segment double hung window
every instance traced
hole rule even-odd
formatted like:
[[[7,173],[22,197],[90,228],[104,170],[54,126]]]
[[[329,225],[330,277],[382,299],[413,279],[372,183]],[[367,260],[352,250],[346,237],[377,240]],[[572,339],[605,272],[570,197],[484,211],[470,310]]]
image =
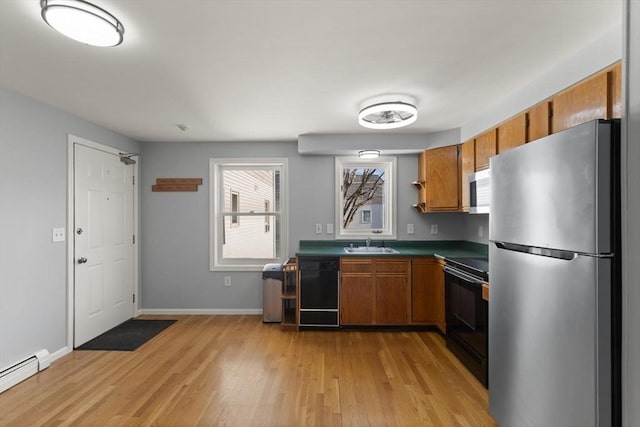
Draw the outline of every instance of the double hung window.
[[[261,269],[264,264],[271,262],[282,262],[286,254],[287,231],[286,180],[287,159],[210,159],[211,222],[210,227],[210,270],[244,270]]]

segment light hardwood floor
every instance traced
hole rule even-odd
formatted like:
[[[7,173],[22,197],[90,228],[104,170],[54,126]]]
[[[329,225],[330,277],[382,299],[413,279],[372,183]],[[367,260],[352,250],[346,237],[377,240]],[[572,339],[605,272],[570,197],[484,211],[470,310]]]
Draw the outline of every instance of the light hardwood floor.
[[[151,341],[133,352],[75,351],[52,364],[49,368],[0,395],[0,426],[57,425],[86,426],[303,426],[496,426],[487,409],[487,392],[445,347],[444,339],[436,332],[321,331],[282,332],[277,324],[263,324],[260,316],[146,316],[146,318],[175,318],[179,320]]]

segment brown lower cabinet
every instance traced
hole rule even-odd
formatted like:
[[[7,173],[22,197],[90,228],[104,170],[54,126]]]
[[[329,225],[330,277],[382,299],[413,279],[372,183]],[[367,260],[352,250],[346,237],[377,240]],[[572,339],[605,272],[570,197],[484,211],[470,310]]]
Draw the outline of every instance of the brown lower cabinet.
[[[374,299],[375,297],[371,283],[373,279],[372,275],[368,276],[352,277],[342,276],[341,280],[340,299],[340,323],[345,325],[352,324],[374,324]]]
[[[410,281],[411,273],[411,265],[409,259],[390,258],[376,259],[375,266],[376,271],[375,278],[376,300],[375,320],[376,324],[405,324],[409,322],[410,316],[411,292],[410,294],[411,285]]]
[[[445,300],[444,281],[443,262],[436,258],[429,258],[425,257],[412,259],[412,311],[411,309],[412,322],[435,325],[445,334]]]
[[[411,265],[409,258],[348,258],[342,257],[340,268],[340,325],[382,325],[405,324],[409,323],[410,315],[411,287],[410,283]]]
[[[390,257],[342,257],[340,268],[340,325],[435,325],[444,332],[444,277],[441,261],[432,257],[400,258]]]

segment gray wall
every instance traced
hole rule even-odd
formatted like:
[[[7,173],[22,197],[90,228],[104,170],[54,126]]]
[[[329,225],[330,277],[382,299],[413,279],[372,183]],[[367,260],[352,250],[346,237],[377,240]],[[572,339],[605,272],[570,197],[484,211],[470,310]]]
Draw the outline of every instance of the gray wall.
[[[479,243],[488,244],[489,228],[489,215],[485,214],[470,214],[465,216],[465,240],[467,240]]]
[[[332,240],[333,234],[315,234],[315,224],[322,224],[325,231],[327,223],[334,223],[334,156],[303,156],[298,153],[296,141],[285,142],[233,143],[143,143],[144,163],[141,182],[142,242],[142,309],[259,310],[262,306],[261,276],[259,272],[209,272],[209,158],[240,157],[287,157],[289,164],[289,199],[290,221],[289,256],[294,256],[300,240]],[[410,183],[417,178],[418,155],[400,155],[398,159],[398,240],[467,239],[466,214],[420,214],[410,206],[417,201],[417,191]],[[151,186],[159,177],[203,177],[203,184],[196,193],[151,193]],[[409,222],[415,225],[415,234],[408,235],[405,228]],[[429,233],[431,224],[438,224],[439,233],[435,236]],[[231,276],[232,287],[224,287],[224,276]]]
[[[67,137],[69,133],[128,151],[137,151],[140,146],[134,141],[16,93],[0,87],[0,326],[0,370],[42,348],[46,348],[52,353],[66,347],[66,316],[67,296],[66,273],[66,243],[51,243],[51,228],[66,227],[67,201]]]

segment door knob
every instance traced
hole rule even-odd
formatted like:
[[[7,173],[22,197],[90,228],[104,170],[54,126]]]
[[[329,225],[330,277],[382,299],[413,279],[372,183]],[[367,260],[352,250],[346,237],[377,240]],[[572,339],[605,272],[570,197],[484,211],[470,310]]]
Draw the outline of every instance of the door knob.
[[[83,264],[87,262],[88,261],[86,257],[80,257],[80,259],[79,257],[77,261],[78,263],[79,264]]]

